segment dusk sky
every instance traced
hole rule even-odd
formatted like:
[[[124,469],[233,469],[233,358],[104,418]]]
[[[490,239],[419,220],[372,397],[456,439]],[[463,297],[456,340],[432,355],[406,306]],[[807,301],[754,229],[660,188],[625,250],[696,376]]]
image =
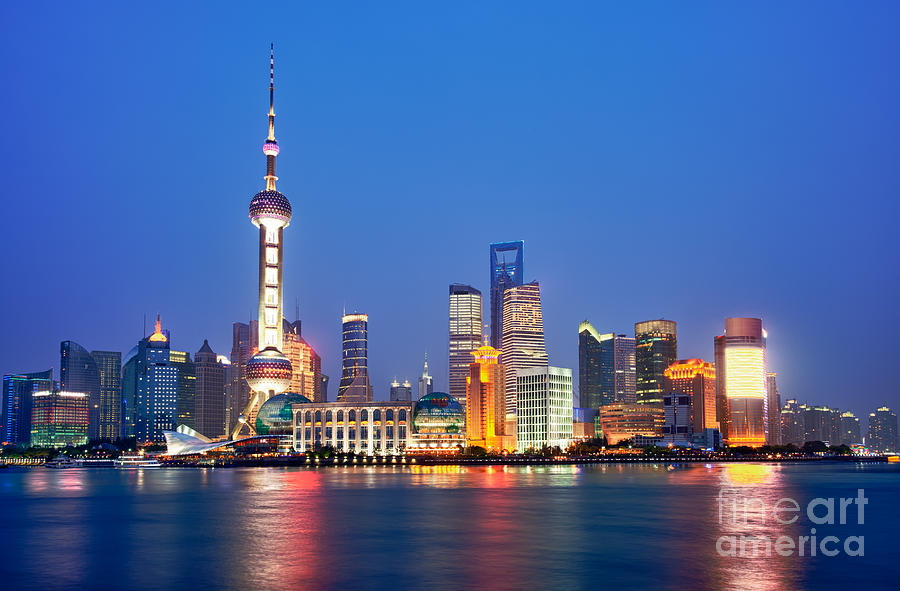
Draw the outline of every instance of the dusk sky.
[[[304,336],[322,356],[332,401],[340,378],[341,310],[369,313],[369,368],[376,399],[386,399],[392,377],[415,379],[427,350],[437,391],[447,389],[447,293],[450,282],[470,283],[489,296],[488,244],[497,241],[525,240],[525,279],[541,281],[549,362],[577,371],[577,325],[587,318],[601,331],[633,334],[633,322],[662,317],[678,321],[678,356],[709,359],[727,316],[761,316],[768,331],[768,360],[783,396],[867,413],[878,405],[900,406],[896,374],[900,354],[898,198],[900,191],[900,2],[649,3],[608,7],[593,3],[395,2],[246,5],[3,3],[0,14],[3,204],[0,374],[59,368],[59,341],[71,339],[90,349],[129,351],[158,312],[175,348],[195,353],[207,337],[216,353],[230,354],[232,323],[256,317],[258,235],[248,218],[248,202],[264,185],[269,43],[275,42],[279,189],[293,202],[294,218],[285,233],[285,312],[292,321],[298,297]]]

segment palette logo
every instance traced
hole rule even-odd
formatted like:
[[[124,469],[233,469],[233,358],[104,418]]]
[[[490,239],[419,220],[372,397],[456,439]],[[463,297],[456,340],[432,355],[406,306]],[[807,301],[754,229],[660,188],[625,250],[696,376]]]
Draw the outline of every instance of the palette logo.
[[[717,496],[719,525],[725,528],[744,532],[764,529],[770,526],[788,526],[799,522],[801,527],[808,521],[808,534],[799,536],[750,534],[732,535],[721,535],[716,542],[717,553],[724,557],[759,557],[777,555],[785,557],[793,556],[808,557],[823,556],[832,557],[843,553],[849,556],[864,556],[864,535],[837,536],[833,535],[819,536],[815,526],[850,526],[846,529],[864,525],[865,507],[868,502],[863,489],[858,489],[855,497],[814,498],[804,507],[794,498],[782,498],[770,505],[764,499],[743,495],[746,489],[722,488]],[[855,529],[849,533],[859,533]]]

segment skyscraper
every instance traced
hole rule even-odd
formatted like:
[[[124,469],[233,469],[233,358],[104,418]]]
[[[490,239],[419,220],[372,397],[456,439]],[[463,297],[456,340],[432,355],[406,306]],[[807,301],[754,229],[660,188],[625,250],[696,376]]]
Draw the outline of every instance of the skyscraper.
[[[517,372],[516,384],[517,403],[516,426],[516,445],[519,450],[538,449],[544,446],[558,446],[564,451],[571,442],[573,430],[572,383],[572,369],[545,366],[525,368]]]
[[[840,444],[849,446],[862,443],[859,419],[851,412],[848,411],[841,414],[841,435]]]
[[[302,336],[301,330],[302,326],[299,320],[292,323],[284,320],[284,342],[282,350],[285,355],[291,362],[293,371],[290,387],[288,391],[303,395],[313,402],[323,402],[321,372],[321,359],[317,352],[312,348]]]
[[[477,349],[483,344],[482,295],[480,291],[468,285],[451,284],[449,288],[449,394],[456,399],[464,406],[466,405],[466,382],[469,372],[472,351]]]
[[[609,404],[613,402],[612,392],[604,401],[603,390],[603,373],[604,367],[612,375],[613,360],[608,360],[604,366],[602,342],[605,337],[610,338],[615,335],[602,335],[586,320],[579,324],[578,330],[579,334],[579,407],[596,409],[605,404]]]
[[[664,392],[664,371],[677,360],[677,326],[675,321],[659,319],[635,323],[636,399],[637,404],[652,404],[661,405]]]
[[[770,445],[781,445],[781,427],[780,414],[781,408],[780,397],[777,386],[777,374],[773,372],[769,372],[766,379],[767,389],[767,443]]]
[[[889,407],[883,406],[868,415],[868,431],[866,439],[866,444],[870,449],[881,453],[898,451],[898,420],[896,414],[891,411]]]
[[[358,401],[373,401],[372,388],[369,382],[367,363],[367,333],[368,315],[355,313],[353,314],[345,314],[342,318],[342,346],[343,350],[342,359],[342,376],[337,396],[337,402]]]
[[[72,341],[61,341],[60,346],[60,389],[67,392],[80,393],[86,395],[88,411],[88,437],[92,440],[98,439],[100,430],[100,375],[96,362],[89,352],[82,346]]]
[[[231,433],[238,426],[238,418],[250,399],[250,389],[246,381],[245,374],[246,363],[253,354],[257,346],[257,338],[256,321],[252,325],[238,322],[233,323],[233,340],[230,359],[231,366],[226,386],[226,433]]]
[[[805,427],[804,418],[801,406],[797,400],[793,399],[788,399],[780,412],[780,417],[782,440],[782,445],[793,445],[800,448],[805,443]]]
[[[423,372],[418,380],[418,398],[420,399],[434,391],[433,380],[428,371],[427,353],[426,352],[423,369]]]
[[[268,117],[268,135],[262,148],[268,162],[265,177],[266,187],[252,198],[249,208],[250,221],[259,229],[258,321],[258,341],[260,350],[248,360],[245,369],[245,377],[252,394],[232,432],[232,438],[237,438],[241,429],[246,424],[252,432],[258,410],[270,397],[286,391],[290,386],[293,370],[290,362],[279,349],[283,344],[283,244],[284,230],[291,222],[292,210],[289,200],[276,189],[276,156],[280,153],[274,130],[274,47],[270,56],[270,107]]]
[[[817,441],[826,443],[830,445],[840,445],[841,431],[840,410],[831,408],[827,406],[805,405],[799,406],[803,416],[804,432],[804,442],[810,442]]]
[[[743,446],[758,447],[765,444],[767,427],[766,336],[761,320],[756,318],[726,318],[725,334],[714,338],[716,365],[717,387],[717,405],[723,438],[729,446]]]
[[[519,241],[512,242],[494,243],[490,245],[490,304],[491,340],[489,344],[498,349],[502,349],[504,292],[509,288],[524,285],[524,241]]]
[[[99,438],[106,441],[114,441],[122,436],[122,392],[121,388],[122,358],[121,352],[115,351],[91,351],[91,355],[95,362],[99,373],[100,402],[99,411]]]
[[[195,366],[188,352],[182,351],[170,350],[170,364],[178,369],[177,384],[177,424],[186,426],[196,430],[195,415],[196,379]]]
[[[405,401],[409,402],[412,401],[412,386],[408,380],[404,380],[402,384],[396,379],[390,384],[390,401]]]
[[[215,353],[209,345],[208,341],[204,340],[203,344],[194,356],[195,386],[193,418],[194,422],[193,428],[200,433],[211,438],[223,436],[225,432],[225,366],[219,362]]]
[[[693,433],[703,433],[705,429],[715,429],[719,427],[716,417],[716,373],[714,365],[699,359],[690,359],[676,361],[664,371],[664,391],[678,395],[687,395],[690,399]]]
[[[161,327],[161,320],[157,317],[154,333],[143,339],[125,356],[122,373],[122,388],[124,403],[125,427],[126,437],[135,437],[139,443],[150,442],[161,443],[165,441],[163,430],[175,431],[177,423],[178,368],[171,364],[168,331],[164,332]]]
[[[53,390],[52,369],[41,372],[3,375],[2,424],[2,432],[0,436],[4,442],[25,446],[30,445],[33,402],[33,395],[37,392]]]
[[[507,432],[512,432],[512,427],[515,423],[516,405],[516,372],[532,367],[545,367],[549,364],[545,346],[539,282],[533,282],[528,284],[509,288],[503,294],[502,352],[500,361],[506,368],[506,398]]]
[[[501,352],[487,344],[470,353],[475,358],[469,366],[470,373],[467,382],[466,431],[467,445],[482,447],[490,451],[512,451],[516,448],[515,435],[506,431],[505,390],[505,367],[497,361]]]
[[[614,398],[616,403],[636,404],[636,344],[634,338],[619,333],[611,340],[614,348]],[[606,346],[610,345],[608,340]]]
[[[31,430],[31,445],[38,447],[50,447],[57,448],[84,445],[88,442],[89,420],[89,395],[84,393],[61,391],[57,389],[47,391],[37,392],[32,396],[34,401]]]

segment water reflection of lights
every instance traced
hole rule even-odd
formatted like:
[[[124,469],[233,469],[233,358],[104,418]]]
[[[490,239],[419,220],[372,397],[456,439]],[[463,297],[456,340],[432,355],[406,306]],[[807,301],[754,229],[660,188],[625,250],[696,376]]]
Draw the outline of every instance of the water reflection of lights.
[[[728,463],[723,466],[723,474],[730,484],[741,486],[742,485],[754,485],[763,484],[767,482],[772,474],[774,469],[773,465],[769,464],[743,463]]]

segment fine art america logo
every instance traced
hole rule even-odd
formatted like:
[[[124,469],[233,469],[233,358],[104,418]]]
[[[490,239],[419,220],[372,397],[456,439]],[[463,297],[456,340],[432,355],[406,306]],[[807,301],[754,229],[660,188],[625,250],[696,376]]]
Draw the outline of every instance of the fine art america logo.
[[[864,535],[817,535],[817,526],[847,526],[841,533],[858,533],[856,526],[864,525],[864,509],[868,502],[863,489],[858,489],[856,497],[834,498],[815,498],[804,506],[792,498],[781,498],[772,503],[760,498],[744,496],[742,489],[722,488],[717,496],[719,525],[727,529],[733,529],[741,533],[733,535],[721,535],[716,542],[716,549],[719,555],[724,557],[807,556],[811,557],[820,556],[832,557],[843,553],[849,556],[864,556]],[[808,521],[807,535],[771,535],[767,530],[795,524],[804,532]]]

